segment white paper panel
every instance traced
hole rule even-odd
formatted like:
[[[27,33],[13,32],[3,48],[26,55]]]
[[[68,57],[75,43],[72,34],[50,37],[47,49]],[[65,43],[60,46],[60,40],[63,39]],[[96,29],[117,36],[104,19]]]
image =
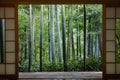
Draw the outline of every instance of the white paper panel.
[[[15,64],[6,64],[6,74],[15,74]]]
[[[117,64],[116,67],[117,71],[116,69],[118,75],[119,73],[120,75],[120,64]]]
[[[106,44],[106,51],[115,51],[115,42],[113,41],[107,41]]]
[[[5,17],[8,18],[14,18],[15,16],[15,12],[14,8],[5,8]]]
[[[0,18],[4,18],[4,8],[0,8]]]
[[[11,31],[6,31],[6,40],[15,40],[15,31],[13,30]]]
[[[106,56],[106,62],[115,62],[115,53],[107,53]]]
[[[6,19],[6,29],[15,29],[15,24],[14,19]]]
[[[106,40],[115,40],[115,30],[106,30]]]
[[[115,19],[106,19],[106,29],[115,29]]]
[[[115,74],[115,64],[107,64],[106,67],[106,73],[109,74]]]
[[[106,8],[106,17],[109,18],[115,18],[115,8]]]
[[[15,42],[6,42],[6,51],[9,52],[15,52]]]
[[[5,64],[0,64],[0,74],[5,74]]]
[[[120,8],[117,8],[116,11],[116,18],[120,18]]]
[[[15,63],[15,53],[6,53],[6,63]]]

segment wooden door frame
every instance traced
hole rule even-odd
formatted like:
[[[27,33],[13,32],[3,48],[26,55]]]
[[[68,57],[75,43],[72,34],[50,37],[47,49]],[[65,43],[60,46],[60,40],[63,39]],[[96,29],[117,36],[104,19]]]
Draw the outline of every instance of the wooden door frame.
[[[105,32],[105,15],[104,14],[106,14],[106,12],[105,12],[105,4],[99,3],[100,5],[102,5],[102,42],[104,42],[104,43],[102,43],[102,58],[103,60],[102,60],[102,66],[101,66],[102,67],[102,75],[103,77],[102,78],[106,78],[104,77],[105,74],[104,75],[106,69],[103,68],[106,68],[104,63],[106,59],[106,57],[104,57],[105,55],[104,55],[103,47],[104,49],[107,47],[103,46],[103,44],[106,44],[105,40],[106,38],[105,38],[106,36],[105,36],[106,35],[106,32]],[[18,7],[18,5],[23,4],[24,5],[24,4],[33,4],[33,5],[36,4],[37,5],[43,4],[43,3],[37,3],[36,2],[34,3],[34,2],[28,2],[28,3],[21,2],[17,4],[17,7]],[[93,3],[90,2],[90,3],[85,2],[84,4],[93,4],[94,5],[94,4],[97,4],[93,2]],[[72,3],[67,2],[63,4],[72,4]],[[80,2],[80,3],[77,3],[77,4],[83,4],[83,3]],[[59,3],[58,4],[61,4],[61,2]],[[50,4],[53,4],[53,3],[50,3]],[[46,3],[44,3],[45,5]],[[55,3],[56,5],[57,3]],[[105,34],[104,36],[103,34]],[[47,3],[48,4],[48,3]],[[76,3],[75,4],[76,4]],[[18,14],[17,15],[18,15]],[[17,17],[18,18],[18,17]],[[18,19],[17,19],[18,20]],[[18,37],[18,36],[17,37]],[[104,59],[103,58],[104,58]],[[19,73],[19,72],[18,72]]]
[[[105,4],[105,6],[104,6],[104,16],[103,16],[104,18],[103,18],[104,20],[103,20],[104,22],[103,23],[104,23],[103,25],[104,25],[104,28],[103,28],[104,31],[103,32],[104,35],[103,35],[104,41],[103,41],[103,79],[106,79],[107,80],[107,79],[120,79],[120,74],[107,74],[107,72],[106,72],[106,64],[108,63],[106,62],[106,20],[107,18],[106,18],[106,8],[110,7],[109,8],[117,8],[120,7],[120,2],[119,3],[115,3],[115,4],[109,3],[109,4],[107,3],[107,4]],[[116,69],[116,62],[115,62],[115,69]],[[115,15],[116,15],[116,10],[115,10]],[[115,49],[116,49],[116,46],[115,46]],[[116,54],[116,51],[115,51],[115,54]],[[116,70],[115,70],[116,73]],[[116,25],[116,23],[115,24]],[[115,19],[116,19],[116,18]],[[116,22],[116,21],[115,21]],[[116,27],[116,26],[115,26]],[[116,41],[115,42],[116,42]],[[116,45],[116,44],[115,44]],[[116,56],[116,55],[115,56]],[[116,57],[115,57],[116,58]]]
[[[4,2],[0,3],[0,6],[8,7],[12,5],[15,6],[15,10],[16,14],[15,15],[16,19],[15,20],[16,24],[14,25],[16,26],[15,31],[15,39],[16,43],[15,45],[16,49],[15,47],[16,59],[15,57],[16,61],[16,73],[15,71],[16,75],[15,76],[9,75],[0,75],[1,78],[13,78],[14,76],[14,79],[17,79],[19,75],[18,72],[19,74],[18,65],[18,57],[19,59],[18,54],[18,5],[21,4],[99,4],[103,5],[103,14],[102,21],[103,19],[102,24],[103,22],[102,31],[102,42],[103,40],[102,47],[102,58],[103,56],[102,66],[103,72],[102,70],[103,74],[103,79],[112,78],[117,78],[115,77],[119,78],[118,77],[120,78],[120,75],[118,74],[106,74],[106,51],[105,53],[106,47],[106,40],[105,42],[106,38],[106,30],[105,32],[106,26],[106,18],[105,20],[106,14],[106,7],[120,7],[119,4],[120,4],[119,0],[117,3],[110,2],[112,3],[104,2],[104,0],[100,1],[98,1],[98,2],[94,0],[92,1],[87,0],[85,1],[82,0],[78,2],[77,0],[74,1],[74,0],[69,1],[69,2],[66,0],[61,1],[57,0],[52,1],[50,2],[46,0],[42,1],[32,1],[34,2],[30,1],[31,2],[22,1],[22,0],[18,2],[9,2],[9,0],[8,1],[8,2],[7,4],[7,0],[0,0]]]

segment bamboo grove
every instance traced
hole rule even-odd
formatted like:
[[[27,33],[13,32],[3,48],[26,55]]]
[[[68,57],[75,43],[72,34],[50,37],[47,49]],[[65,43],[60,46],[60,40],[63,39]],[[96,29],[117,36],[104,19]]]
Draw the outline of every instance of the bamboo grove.
[[[18,11],[19,31],[19,71],[22,72],[29,72],[50,71],[99,71],[101,70],[102,60],[101,56],[102,52],[101,43],[102,45],[102,5],[98,5],[96,4],[92,5],[86,4],[88,5],[79,4],[81,5],[19,5],[18,7]]]

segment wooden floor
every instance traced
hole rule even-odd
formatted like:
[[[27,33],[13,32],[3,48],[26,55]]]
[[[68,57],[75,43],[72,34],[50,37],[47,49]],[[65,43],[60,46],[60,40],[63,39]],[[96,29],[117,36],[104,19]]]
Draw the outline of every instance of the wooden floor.
[[[102,80],[102,72],[23,72],[25,73],[20,72],[19,75],[19,80]]]
[[[18,79],[21,80],[103,80],[101,79],[97,79],[99,78],[93,79],[72,79],[66,78],[68,79],[65,78],[63,79]],[[113,80],[113,79],[112,78],[112,80]]]

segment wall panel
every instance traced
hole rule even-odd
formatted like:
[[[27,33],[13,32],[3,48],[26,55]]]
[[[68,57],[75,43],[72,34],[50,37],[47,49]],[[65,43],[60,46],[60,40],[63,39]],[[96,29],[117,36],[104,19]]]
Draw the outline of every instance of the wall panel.
[[[16,53],[17,55],[17,47],[16,43],[17,41],[15,36],[16,34],[15,35],[16,31],[16,29],[17,25],[16,27],[17,21],[15,24],[16,19],[16,15],[15,17],[16,11],[15,4],[13,5],[0,5],[0,18],[4,19],[5,23],[5,63],[1,64],[0,65],[0,79],[3,79],[1,78],[6,79],[17,80],[18,76],[18,71],[17,73],[18,66],[16,62],[17,62]]]
[[[120,19],[120,10],[119,6],[114,6],[116,7],[112,6],[114,7],[110,6],[111,7],[107,6],[105,9],[106,14],[104,15],[106,15],[105,18],[106,21],[103,21],[107,23],[104,25],[105,27],[105,34],[106,32],[105,43],[106,47],[104,51],[105,51],[105,55],[106,57],[104,58],[107,58],[103,60],[105,60],[104,62],[105,66],[104,64],[105,68],[104,66],[105,70],[104,68],[105,72],[104,70],[104,76],[103,74],[104,78],[110,79],[108,78],[120,78],[120,62],[119,64],[116,60],[117,57],[116,52],[117,48],[116,50],[116,19]]]

